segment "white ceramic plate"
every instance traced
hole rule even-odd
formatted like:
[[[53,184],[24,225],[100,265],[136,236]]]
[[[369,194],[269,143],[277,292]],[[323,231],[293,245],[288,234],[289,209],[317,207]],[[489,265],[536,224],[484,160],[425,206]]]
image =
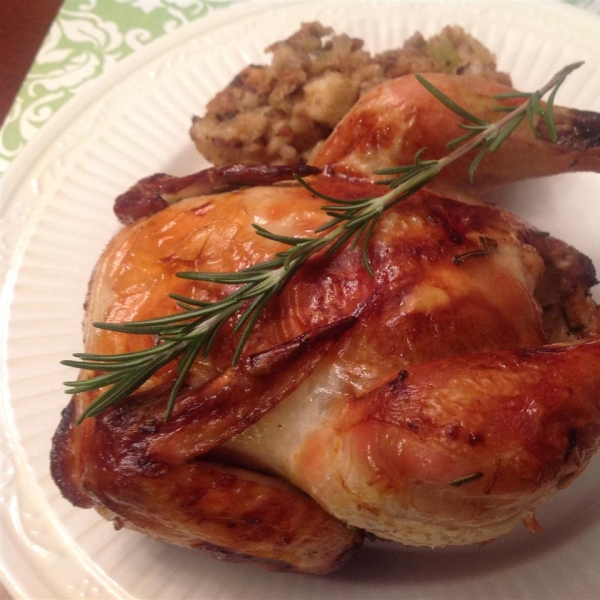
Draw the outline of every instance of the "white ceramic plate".
[[[118,226],[112,214],[112,199],[137,179],[158,170],[181,174],[203,167],[187,136],[191,114],[201,112],[206,100],[248,62],[265,62],[262,50],[269,42],[288,36],[303,21],[317,19],[347,33],[363,37],[371,51],[394,47],[417,29],[430,36],[449,23],[461,24],[496,52],[500,67],[511,72],[517,87],[534,90],[562,65],[585,58],[587,65],[571,77],[558,99],[565,104],[600,111],[600,20],[593,15],[555,3],[355,2],[345,2],[245,3],[211,15],[156,42],[125,61],[76,97],[49,123],[18,158],[5,178],[0,246],[5,282],[0,303],[3,429],[0,477],[1,550],[5,582],[15,596],[25,598],[148,598],[249,599],[490,598],[593,598],[600,592],[600,456],[577,482],[537,512],[545,532],[537,536],[522,529],[486,547],[441,550],[411,549],[389,544],[368,544],[349,566],[326,578],[270,573],[252,567],[221,563],[207,556],[171,547],[126,530],[118,532],[93,512],[75,509],[61,498],[47,471],[50,439],[66,401],[60,383],[73,374],[58,363],[80,348],[80,326],[87,281],[100,251]],[[576,245],[600,266],[600,175],[576,175],[518,186],[500,200],[535,224]]]

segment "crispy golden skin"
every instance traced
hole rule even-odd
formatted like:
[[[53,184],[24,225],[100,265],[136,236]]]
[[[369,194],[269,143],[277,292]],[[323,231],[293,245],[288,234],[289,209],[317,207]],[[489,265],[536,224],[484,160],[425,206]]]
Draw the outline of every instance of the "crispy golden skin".
[[[455,115],[412,76],[404,76],[371,90],[358,101],[312,158],[311,165],[332,167],[337,172],[352,175],[372,175],[377,169],[411,163],[417,152],[424,149],[421,159],[438,159],[449,154],[448,142],[464,134],[460,126],[469,122]],[[535,116],[536,132],[523,124],[512,134],[510,142],[494,152],[493,160],[483,160],[479,166],[474,181],[470,181],[468,169],[478,150],[466,155],[438,176],[428,187],[440,193],[453,196],[476,195],[495,187],[515,181],[565,172],[600,171],[600,119],[596,113],[556,107],[554,111],[558,140],[557,144],[552,143],[545,121]],[[496,99],[495,95],[514,91],[499,83],[468,76],[459,77],[436,73],[424,73],[424,78],[472,114],[492,122],[498,121],[497,106],[516,106],[522,99]]]
[[[422,384],[407,416],[399,418],[400,396],[393,403],[389,395],[413,384],[412,366],[446,357],[445,369],[459,376],[465,359],[453,363],[452,357],[492,350],[540,346],[565,334],[562,328],[547,331],[536,291],[542,288],[549,258],[527,240],[542,236],[501,211],[488,206],[471,206],[423,192],[383,217],[372,243],[371,259],[376,275],[372,279],[362,267],[359,251],[344,251],[329,262],[310,262],[266,313],[249,342],[244,359],[235,367],[227,367],[235,343],[230,330],[223,333],[213,356],[199,361],[168,425],[161,423],[174,368],[166,368],[133,400],[77,427],[72,421],[97,394],[76,396],[55,439],[54,474],[64,493],[76,504],[110,510],[120,523],[174,543],[249,556],[273,566],[321,573],[336,567],[358,545],[362,534],[344,523],[407,543],[450,543],[482,541],[501,533],[568,475],[584,464],[595,441],[598,395],[573,392],[588,415],[564,420],[549,450],[540,454],[536,466],[550,481],[491,465],[520,464],[528,453],[517,427],[499,455],[490,444],[497,424],[470,409],[473,392],[465,385],[463,413],[425,427],[423,413],[434,409],[429,405],[435,384]],[[210,299],[223,295],[222,289],[174,278],[176,272],[191,268],[225,270],[267,258],[278,246],[255,235],[250,225],[260,217],[279,222],[279,233],[306,233],[323,221],[320,202],[298,186],[259,188],[187,200],[126,228],[109,246],[95,273],[88,309],[93,320],[132,320],[175,310],[166,291]],[[150,345],[153,340],[88,328],[86,350],[111,354]],[[561,243],[544,237],[545,246],[558,246],[572,258],[571,281],[583,293],[594,279],[589,261]],[[413,437],[441,461],[433,477],[415,460],[406,474],[394,470],[393,461],[405,464]],[[463,508],[452,512],[466,497],[472,499],[475,488],[488,509],[480,522]],[[481,235],[499,242],[492,254],[459,262],[455,258],[478,248]],[[526,402],[544,402],[542,378],[514,409],[526,421]],[[501,414],[496,382],[489,381],[489,399],[479,398],[492,416]],[[388,505],[411,522],[408,535],[397,530],[408,527],[377,516]],[[414,517],[404,505],[421,506],[410,486],[416,486],[432,502]],[[483,472],[482,480],[454,488],[452,479]],[[319,502],[274,478],[258,475],[256,470],[289,479]],[[511,363],[512,383],[520,381],[520,362],[518,353]],[[557,423],[534,423],[542,439]],[[432,532],[435,514],[447,522],[440,533]],[[579,335],[596,331],[595,312]],[[598,354],[581,350],[582,359],[594,364]],[[569,450],[570,460],[556,470],[557,460]],[[570,412],[567,398],[560,398],[560,414]],[[392,383],[408,369],[405,385]],[[445,397],[440,398],[440,409],[452,410]],[[504,497],[515,496],[507,509]],[[226,465],[246,465],[250,471]]]
[[[187,547],[211,550],[224,557],[254,560],[267,567],[321,573],[337,568],[360,545],[364,531],[407,544],[439,545],[483,542],[507,532],[521,518],[530,520],[533,508],[583,470],[600,441],[600,327],[598,310],[588,291],[596,281],[592,262],[575,250],[494,206],[467,204],[424,189],[380,217],[367,251],[375,276],[365,271],[360,248],[343,247],[332,257],[316,256],[303,266],[284,291],[269,304],[235,367],[230,364],[239,334],[234,332],[235,320],[222,328],[211,356],[197,359],[167,424],[163,418],[176,367],[168,364],[127,401],[78,426],[73,423],[100,392],[81,393],[73,398],[53,439],[52,474],[65,496],[78,506],[94,507],[117,523]],[[253,223],[285,236],[307,236],[327,220],[321,200],[296,183],[287,182],[185,199],[126,226],[110,243],[94,271],[86,312],[85,351],[110,354],[148,348],[154,339],[92,328],[92,321],[118,322],[143,319],[178,311],[170,292],[211,302],[228,294],[228,287],[175,277],[179,271],[234,271],[268,259],[284,245],[256,235]],[[352,179],[330,173],[311,176],[311,184],[326,194],[348,199],[380,195],[385,188],[367,181],[359,168]],[[551,171],[570,167],[553,158],[566,150],[532,138]],[[364,158],[359,147],[330,162],[335,173],[355,151],[357,165]],[[412,135],[416,130],[398,127],[396,148]],[[492,183],[512,177],[501,161]],[[583,162],[597,151],[570,149]]]

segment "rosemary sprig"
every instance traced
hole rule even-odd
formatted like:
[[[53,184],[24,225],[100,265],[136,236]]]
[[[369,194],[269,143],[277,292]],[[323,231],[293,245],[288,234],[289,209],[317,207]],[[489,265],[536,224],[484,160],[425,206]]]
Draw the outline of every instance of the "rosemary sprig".
[[[418,74],[417,79],[441,102],[469,124],[461,124],[467,133],[448,143],[450,154],[438,160],[421,160],[425,148],[416,154],[412,164],[375,172],[394,176],[385,182],[391,189],[382,196],[353,200],[342,200],[322,194],[302,178],[296,178],[305,188],[328,203],[321,208],[331,219],[316,230],[313,237],[285,237],[254,224],[257,235],[288,245],[288,249],[275,254],[272,259],[236,272],[228,273],[186,272],[176,274],[181,278],[239,286],[223,300],[212,302],[199,301],[173,294],[172,297],[181,310],[174,314],[149,320],[123,323],[93,323],[96,328],[126,333],[155,336],[156,344],[145,350],[113,355],[82,353],[73,355],[78,360],[66,360],[61,364],[100,374],[90,377],[65,383],[70,394],[105,388],[97,399],[80,416],[79,421],[102,413],[105,409],[118,403],[140,388],[148,379],[169,362],[178,359],[177,378],[171,392],[166,411],[165,420],[171,415],[176,398],[197,356],[209,354],[219,332],[228,319],[240,313],[233,332],[241,333],[233,359],[234,363],[238,360],[249,336],[269,301],[283,289],[301,266],[310,258],[320,253],[328,257],[347,243],[352,249],[361,244],[364,267],[372,274],[367,248],[379,216],[423,187],[449,165],[475,148],[481,148],[469,168],[471,180],[482,158],[497,150],[525,117],[534,127],[534,114],[545,119],[552,138],[557,140],[552,113],[552,105],[556,92],[569,73],[583,64],[578,62],[562,69],[543,87],[532,93],[511,93],[509,97],[522,98],[523,102],[514,108],[507,109],[507,114],[496,122],[486,121],[465,110]],[[551,94],[545,110],[541,107],[540,100],[550,90]]]

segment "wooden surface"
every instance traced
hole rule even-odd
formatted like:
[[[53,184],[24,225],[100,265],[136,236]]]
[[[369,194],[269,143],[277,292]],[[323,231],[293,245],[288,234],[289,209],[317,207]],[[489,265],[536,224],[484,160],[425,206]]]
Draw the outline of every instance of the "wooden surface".
[[[61,0],[0,0],[0,124],[3,122],[33,61],[50,25],[63,1]],[[9,595],[0,582],[0,600],[9,599]]]
[[[0,0],[0,124],[2,124],[9,110],[25,76],[41,44],[50,25],[63,1],[61,0]],[[10,596],[0,581],[0,600],[9,600]]]
[[[58,10],[62,4],[62,0],[0,0],[0,124],[3,123],[17,93]],[[9,595],[0,581],[0,600],[9,600]]]
[[[4,121],[25,76],[41,44],[50,25],[63,1],[61,0],[0,0],[0,124]]]

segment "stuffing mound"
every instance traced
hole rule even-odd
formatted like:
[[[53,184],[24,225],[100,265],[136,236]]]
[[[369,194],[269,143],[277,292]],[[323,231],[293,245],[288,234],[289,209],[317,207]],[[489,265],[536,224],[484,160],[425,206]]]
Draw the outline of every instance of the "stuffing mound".
[[[426,41],[420,33],[415,34],[400,48],[372,56],[363,47],[363,41],[345,34],[335,35],[330,28],[314,22],[303,24],[300,30],[287,39],[273,44],[266,50],[273,54],[272,65],[251,65],[243,69],[226,88],[219,92],[209,103],[204,117],[194,117],[190,134],[198,150],[208,161],[216,165],[237,163],[286,164],[308,161],[318,144],[328,136],[342,117],[363,93],[386,80],[417,72],[438,72],[477,75],[510,85],[509,75],[497,71],[495,57],[481,43],[458,27],[447,27],[438,35]]]

